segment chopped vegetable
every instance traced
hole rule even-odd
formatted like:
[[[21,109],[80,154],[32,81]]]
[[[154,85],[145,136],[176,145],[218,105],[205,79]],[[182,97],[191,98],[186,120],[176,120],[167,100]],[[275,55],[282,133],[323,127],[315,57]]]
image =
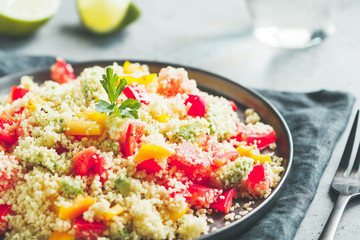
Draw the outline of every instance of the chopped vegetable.
[[[258,149],[260,149],[260,150],[265,148],[276,141],[276,134],[273,128],[263,124],[258,124],[252,125],[252,124],[246,126],[243,132],[240,132],[237,137],[237,139],[241,138],[241,141],[245,141],[248,145],[252,145],[256,144]],[[267,131],[262,130],[262,131],[258,130],[258,128],[264,128],[265,126],[268,127]]]
[[[188,108],[187,114],[190,116],[197,117],[195,116],[203,117],[205,116],[206,110],[206,101],[204,96],[193,95],[189,95],[185,102],[185,104],[186,106],[189,102],[191,105],[189,109]]]
[[[131,74],[137,71],[145,72],[144,71],[144,70],[139,64],[135,64],[128,62],[130,61],[125,61],[123,65],[123,70],[125,74]]]
[[[95,203],[95,199],[89,196],[86,196],[78,195],[74,201],[73,199],[72,205],[68,206],[61,205],[59,211],[59,218],[63,220],[70,219],[74,219],[80,216],[86,211]]]
[[[11,214],[11,205],[5,204],[0,204],[0,234],[2,234],[6,231],[7,227],[7,220],[4,218],[8,215]]]
[[[143,85],[147,85],[157,80],[157,74],[148,74],[150,75],[146,75],[139,77],[125,76],[121,76],[121,78],[123,78],[127,80],[127,85],[131,86],[133,83],[137,83],[138,85],[142,84]]]
[[[101,125],[102,126],[104,126],[106,122],[107,116],[105,113],[102,114],[98,112],[94,111],[86,111],[88,112],[83,112],[79,114],[76,115],[81,118],[83,118],[82,117],[88,120],[94,121]]]
[[[227,163],[227,164],[219,168],[212,177],[210,182],[212,183],[210,184],[223,189],[227,189],[235,186],[251,171],[254,160],[250,158],[246,157],[240,157],[235,160],[235,161]]]
[[[183,216],[187,212],[189,208],[187,206],[185,209],[178,211],[174,211],[170,212],[170,219],[174,222],[175,222]]]
[[[83,194],[83,190],[78,186],[74,186],[74,183],[70,184],[66,181],[61,181],[60,184],[60,193],[62,196],[67,198],[74,199],[79,195]]]
[[[12,102],[18,99],[24,98],[22,97],[25,96],[29,91],[29,90],[19,86],[13,86],[11,89],[10,97],[11,101]]]
[[[260,164],[267,162],[271,163],[271,159],[270,155],[265,154],[267,155],[255,154],[253,152],[253,147],[249,146],[240,146],[235,149],[239,152],[240,156],[248,157],[254,159],[255,162],[260,162]]]
[[[136,166],[138,172],[139,171],[145,170],[147,174],[154,174],[159,172],[163,169],[160,164],[156,161],[154,160],[156,159],[150,158],[152,159],[144,160],[141,162]]]
[[[142,161],[144,160],[156,158],[159,159],[165,158],[173,154],[174,152],[173,150],[167,149],[163,147],[155,145],[142,145],[139,151],[135,157],[134,160],[137,161]]]
[[[123,196],[127,196],[129,194],[130,190],[130,180],[124,175],[121,176],[114,181],[115,185],[118,190]]]
[[[209,207],[211,203],[213,203],[221,193],[221,190],[207,187],[198,185],[189,185],[189,190],[192,195],[191,200],[191,204],[195,207],[199,208],[200,207]]]
[[[35,97],[29,100],[27,104],[26,103],[25,107],[32,111],[36,111],[34,110],[39,106],[43,106],[45,103],[41,98],[37,96],[38,97]]]
[[[75,75],[71,66],[72,65],[67,64],[62,58],[57,58],[56,62],[55,64],[51,66],[51,77],[52,79],[60,84],[62,84],[70,82],[76,79]]]
[[[237,159],[239,156],[239,152],[237,151],[230,151],[223,154],[216,154],[214,157],[214,163],[216,167],[222,167],[222,166],[227,164],[229,161],[233,161]]]
[[[132,99],[128,99],[123,102],[119,105],[116,101],[120,95],[123,91],[128,81],[122,78],[118,84],[118,78],[119,78],[117,74],[113,74],[113,68],[106,68],[106,74],[107,75],[103,74],[103,80],[100,81],[108,96],[111,103],[106,102],[108,101],[100,100],[96,105],[96,110],[100,113],[105,113],[109,116],[113,114],[121,118],[133,118],[138,119],[138,112],[137,112],[141,105],[137,100]]]
[[[162,114],[158,116],[154,116],[154,120],[155,118],[158,122],[163,123],[167,123],[171,118],[170,116],[163,114]]]
[[[236,111],[237,110],[237,106],[235,102],[231,100],[228,100],[230,106],[232,107],[233,111]]]
[[[148,92],[144,91],[146,90],[140,91],[140,89],[136,86],[129,85],[124,88],[124,92],[125,96],[129,98],[130,99],[138,100],[139,102],[148,105],[150,102],[151,100],[151,96]]]
[[[56,231],[52,233],[48,239],[49,240],[73,240],[75,239],[74,235],[72,235],[66,232],[58,232]]]
[[[124,153],[126,157],[134,155],[139,143],[140,143],[140,138],[142,137],[145,127],[143,124],[137,123],[130,123],[127,129],[125,141],[124,146]]]
[[[105,225],[103,223],[97,222],[88,222],[83,219],[76,219],[74,224],[75,236],[76,239],[86,239],[95,240],[100,237],[102,237],[105,229]]]
[[[104,125],[101,125],[95,122],[89,121],[78,120],[74,120],[67,123],[65,129],[65,133],[66,135],[79,136],[97,136],[101,135],[104,131],[105,130]]]
[[[265,169],[263,164],[259,165],[254,166],[252,170],[249,174],[247,180],[248,183],[250,183],[251,187],[254,188],[254,186],[262,181],[264,181],[265,177]]]
[[[222,212],[229,213],[230,209],[232,205],[233,199],[236,195],[236,188],[231,188],[217,198],[218,199],[209,206],[214,209]]]
[[[118,204],[116,204],[116,205],[109,209],[109,211],[104,213],[104,220],[107,221],[111,220],[114,217],[118,215],[119,215],[124,212],[124,209]]]
[[[98,151],[95,147],[91,146],[91,147],[85,149],[79,152],[74,156],[75,174],[78,175],[82,176],[87,175],[92,169],[92,172],[101,176],[105,173],[108,168],[109,170],[109,168],[105,159],[102,155],[98,153]]]

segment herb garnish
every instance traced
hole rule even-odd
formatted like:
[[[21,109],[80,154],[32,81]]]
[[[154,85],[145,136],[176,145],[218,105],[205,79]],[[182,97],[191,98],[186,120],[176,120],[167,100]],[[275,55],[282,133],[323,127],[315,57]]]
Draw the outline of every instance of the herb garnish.
[[[122,78],[117,86],[117,82],[120,77],[116,74],[117,73],[113,74],[113,68],[106,68],[106,75],[102,74],[103,80],[100,81],[108,96],[110,101],[110,103],[104,100],[100,100],[96,105],[96,110],[100,113],[105,113],[109,116],[112,114],[122,118],[133,118],[138,119],[138,110],[142,104],[137,100],[131,99],[127,99],[119,105],[116,101],[124,89],[127,83],[126,79]]]

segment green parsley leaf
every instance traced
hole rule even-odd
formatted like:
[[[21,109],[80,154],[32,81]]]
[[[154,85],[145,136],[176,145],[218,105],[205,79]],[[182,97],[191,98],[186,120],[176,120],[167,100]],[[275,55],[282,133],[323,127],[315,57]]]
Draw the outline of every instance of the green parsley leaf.
[[[141,105],[138,100],[130,99],[125,100],[120,106],[116,101],[125,88],[127,83],[126,79],[123,78],[118,81],[119,77],[115,72],[115,75],[112,68],[106,68],[106,74],[103,74],[103,80],[100,81],[108,96],[110,103],[104,100],[101,100],[96,104],[95,109],[100,113],[105,113],[109,116],[112,114],[116,115],[122,118],[133,118],[138,119],[138,112],[137,112]]]
[[[130,98],[126,100],[118,107],[119,114],[120,114],[122,118],[133,118],[138,119],[138,110],[141,106],[140,102],[138,100],[130,99]]]

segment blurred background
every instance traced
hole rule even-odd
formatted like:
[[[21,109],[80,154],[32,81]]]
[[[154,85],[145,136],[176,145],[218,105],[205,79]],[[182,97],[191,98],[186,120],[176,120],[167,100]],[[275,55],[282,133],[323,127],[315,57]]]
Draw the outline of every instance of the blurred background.
[[[70,61],[108,60],[124,59],[160,61],[200,68],[224,76],[249,88],[272,89],[282,91],[312,91],[322,89],[349,91],[358,97],[360,93],[359,77],[360,73],[360,27],[360,0],[343,0],[335,1],[333,21],[337,32],[315,47],[294,50],[274,48],[262,44],[252,35],[252,23],[245,0],[199,0],[195,1],[189,0],[133,0],[141,12],[140,18],[122,31],[109,35],[96,35],[86,30],[81,23],[76,4],[74,0],[63,0],[55,16],[33,35],[22,38],[13,38],[0,36],[0,54],[13,54],[61,56]],[[336,166],[329,165],[326,177],[322,179],[316,197],[299,229],[295,239],[317,239],[325,223],[333,205],[328,195],[330,181]],[[359,230],[359,221],[355,221],[360,213],[360,207],[353,204],[349,206],[353,211],[346,211],[337,236],[341,240],[344,233],[357,235]]]
[[[251,20],[244,0],[228,0],[220,2],[216,0],[175,0],[171,1],[161,0],[133,1],[141,11],[140,18],[122,31],[108,36],[101,36],[90,33],[82,26],[76,5],[76,1],[70,0],[63,0],[57,13],[47,24],[34,34],[28,37],[17,39],[5,37],[0,37],[0,50],[5,53],[39,55],[53,55],[76,61],[102,59],[136,59],[164,61],[193,66],[217,73],[250,87],[297,91],[305,91],[324,88],[333,89],[354,89],[353,83],[357,81],[360,71],[355,63],[359,61],[360,55],[360,29],[358,25],[360,18],[360,2],[356,0],[344,0],[335,2],[334,22],[337,32],[318,46],[300,50],[287,50],[272,48],[259,43],[253,35],[252,30]],[[360,90],[354,90],[359,94]]]

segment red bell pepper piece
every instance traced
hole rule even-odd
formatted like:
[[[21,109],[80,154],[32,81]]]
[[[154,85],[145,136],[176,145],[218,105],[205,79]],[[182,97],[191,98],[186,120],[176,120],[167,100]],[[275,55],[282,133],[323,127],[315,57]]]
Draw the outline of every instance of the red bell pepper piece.
[[[259,150],[263,149],[276,141],[276,134],[274,130],[272,128],[272,130],[266,133],[253,134],[249,134],[243,133],[241,137],[242,141],[246,141],[247,145],[252,145],[256,143]]]
[[[150,103],[151,99],[151,97],[149,93],[145,91],[140,91],[138,87],[137,86],[129,85],[124,88],[123,92],[127,98],[131,98],[132,99],[137,100],[141,103],[146,104],[146,105]]]
[[[184,104],[186,105],[189,103],[191,104],[190,108],[188,110],[187,114],[190,116],[197,117],[195,116],[203,117],[205,116],[206,110],[206,101],[204,96],[193,95],[189,95]]]
[[[15,122],[15,121],[7,112],[3,111],[0,116],[0,142],[6,143],[4,144],[6,145],[10,145],[14,144],[17,140],[17,137],[15,131],[17,130],[13,127],[11,127]]]
[[[142,137],[145,127],[143,124],[137,123],[130,123],[127,129],[124,146],[124,152],[126,157],[134,155],[137,147],[140,142],[140,138]]]
[[[265,169],[263,164],[259,165],[257,165],[253,167],[253,169],[249,174],[247,180],[248,183],[250,183],[250,185],[253,189],[255,185],[256,184],[260,183],[260,182],[265,180]]]
[[[233,111],[236,111],[238,107],[237,106],[235,102],[231,100],[228,100],[230,106],[232,107]]]
[[[217,199],[221,192],[219,189],[216,189],[198,185],[190,185],[188,189],[189,191],[192,195],[191,200],[191,204],[196,207],[207,207]]]
[[[11,214],[11,205],[5,204],[0,204],[0,234],[6,233],[5,232],[7,228],[7,220],[4,218],[8,215]]]
[[[144,170],[148,173],[146,174],[154,174],[159,172],[163,169],[157,161],[154,161],[156,160],[152,158],[152,159],[145,160],[138,164],[136,168],[137,168],[137,171],[141,171]]]
[[[18,99],[20,99],[24,96],[30,91],[22,87],[18,86],[12,86],[10,95],[11,101],[12,102]]]
[[[67,83],[76,79],[76,77],[71,66],[72,65],[67,64],[62,58],[57,58],[56,62],[55,64],[51,66],[51,78],[55,81],[61,84],[66,83]]]
[[[76,239],[88,239],[95,240],[100,237],[103,237],[104,229],[105,231],[105,226],[103,223],[97,222],[88,222],[83,219],[76,219],[74,224],[75,236]]]
[[[236,188],[232,188],[230,189],[218,197],[217,200],[210,205],[211,208],[222,212],[229,213],[230,209],[232,205],[233,199],[235,197],[236,193]]]

